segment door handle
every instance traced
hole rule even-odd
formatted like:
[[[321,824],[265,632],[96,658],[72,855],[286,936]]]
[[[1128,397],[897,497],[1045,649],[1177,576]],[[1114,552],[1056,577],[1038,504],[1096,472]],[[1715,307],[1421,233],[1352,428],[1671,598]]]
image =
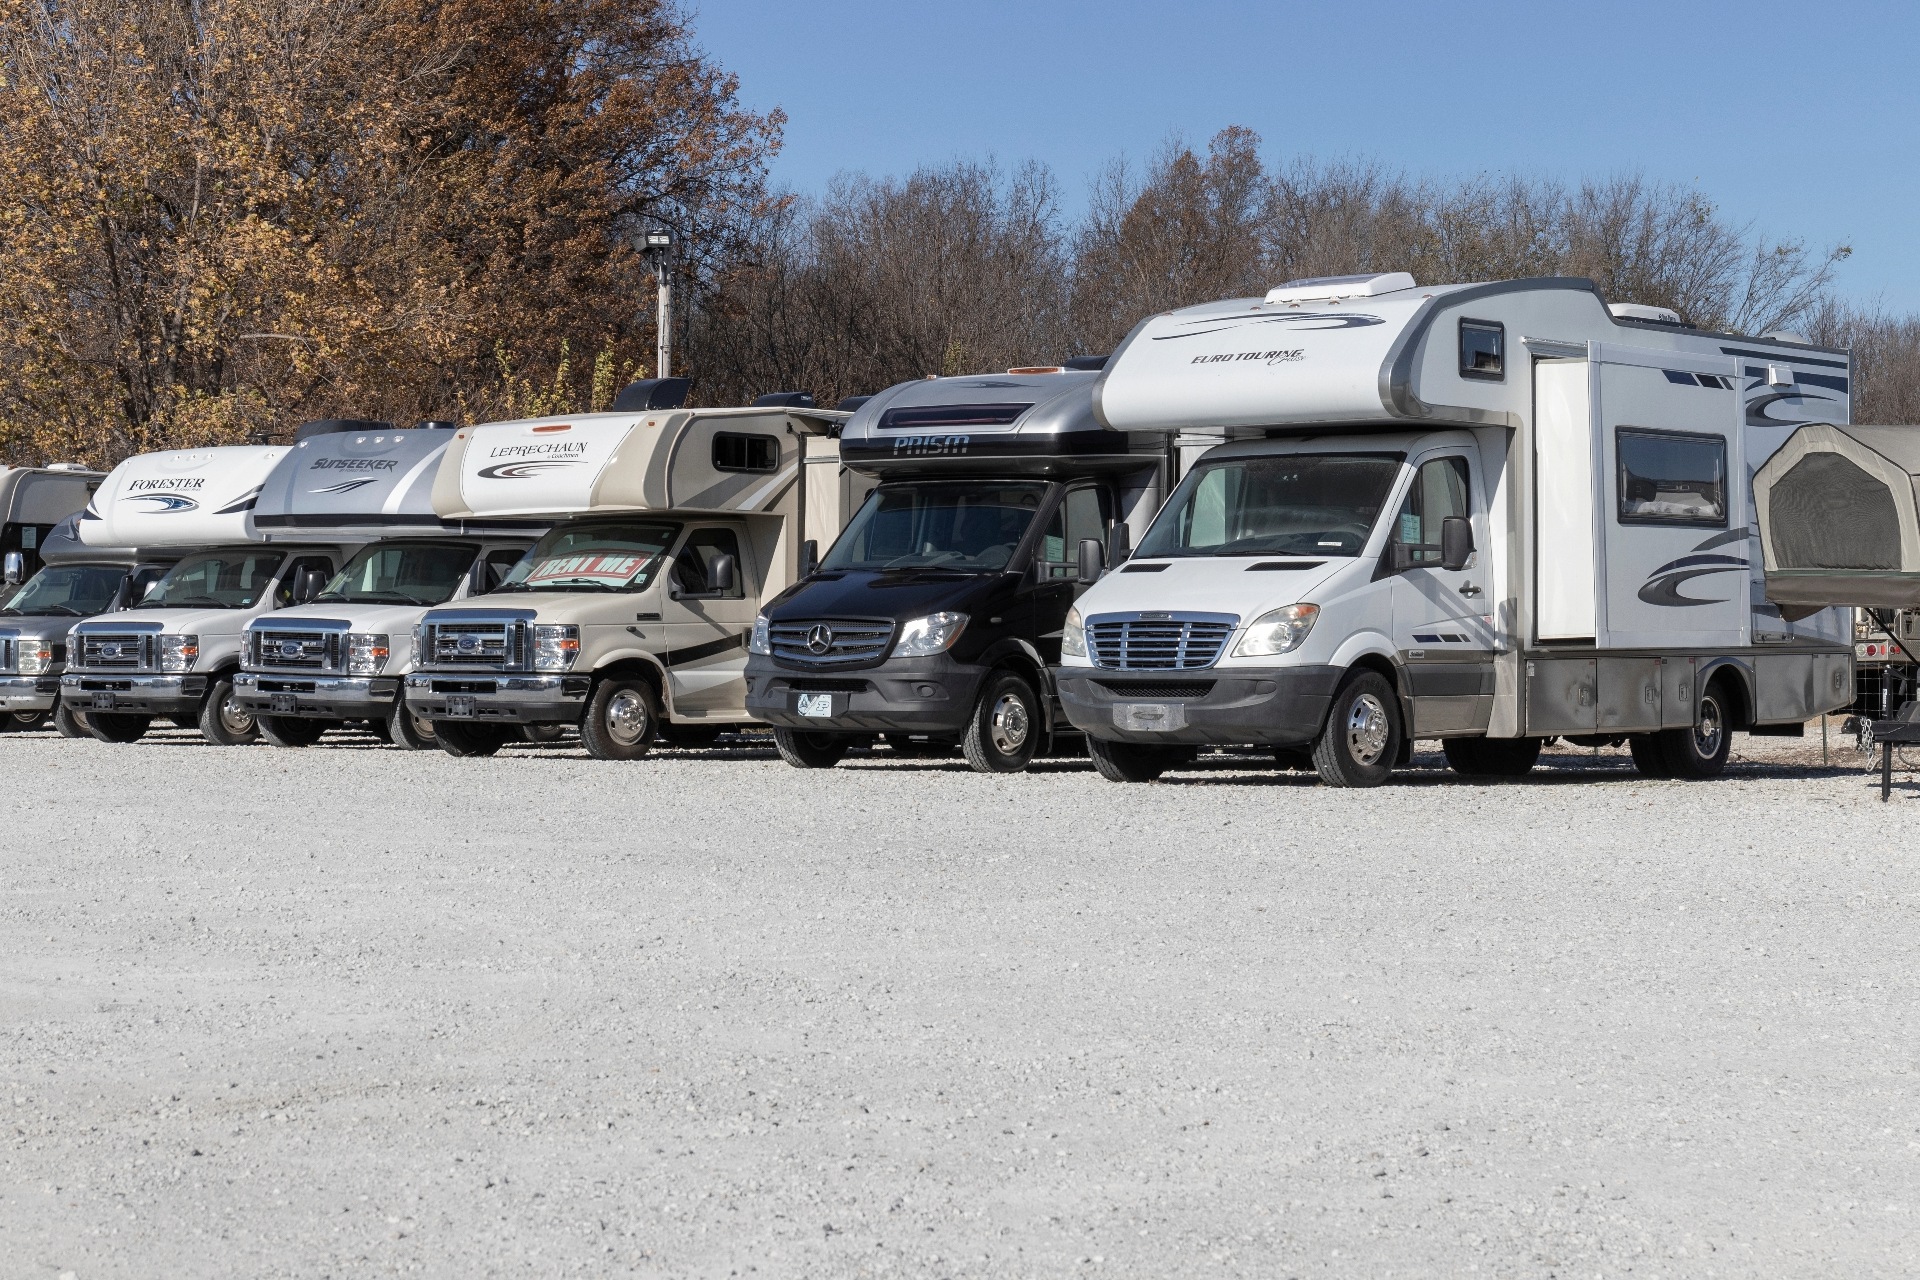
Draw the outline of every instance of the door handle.
[[[1481,589],[1473,584],[1469,583],[1463,585],[1458,588],[1458,592],[1464,596],[1475,596],[1481,594]]]

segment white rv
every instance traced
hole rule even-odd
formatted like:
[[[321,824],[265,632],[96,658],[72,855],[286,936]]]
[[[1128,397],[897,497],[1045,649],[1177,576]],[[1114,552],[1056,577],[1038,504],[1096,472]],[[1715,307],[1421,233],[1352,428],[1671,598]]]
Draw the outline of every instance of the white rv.
[[[234,702],[254,715],[263,737],[277,746],[311,746],[329,729],[361,721],[399,745],[415,749],[434,747],[431,723],[408,714],[399,686],[411,667],[411,633],[428,608],[483,593],[498,585],[545,527],[537,524],[490,526],[444,521],[433,513],[430,496],[439,463],[456,434],[450,426],[400,430],[378,423],[300,438],[270,473],[252,512],[253,528],[270,543],[328,538],[367,542],[311,603],[254,617],[246,631],[241,672],[234,676]]]
[[[404,682],[408,706],[433,725],[441,747],[454,755],[490,755],[531,726],[578,726],[589,753],[605,760],[645,755],[656,737],[681,745],[710,744],[723,729],[749,722],[742,674],[759,605],[797,579],[807,544],[836,535],[857,488],[839,469],[837,443],[829,433],[847,414],[793,406],[744,408],[621,412],[489,424],[460,430],[437,471],[432,507],[442,519],[464,521],[541,520],[554,524],[493,594],[428,612],[416,632],[414,670]]]
[[[0,560],[4,560],[6,583],[14,586],[33,576],[43,564],[42,544],[58,523],[85,509],[104,475],[67,462],[41,467],[0,467]]]
[[[232,698],[245,627],[256,616],[311,599],[335,574],[356,545],[353,540],[301,540],[269,545],[258,538],[249,517],[269,473],[288,452],[288,446],[230,446],[139,455],[119,464],[100,487],[78,527],[87,546],[139,549],[142,557],[170,548],[179,558],[138,604],[117,614],[78,623],[70,633],[67,671],[61,678],[62,701],[84,715],[96,739],[129,743],[144,735],[157,715],[200,730],[209,742],[224,746],[250,741],[258,734],[253,715]]]
[[[1734,728],[1786,733],[1852,697],[1849,619],[1837,609],[1787,617],[1764,596],[1750,478],[1799,422],[1848,416],[1849,356],[1798,341],[1698,332],[1657,308],[1608,307],[1589,280],[1549,279],[1421,288],[1403,274],[1293,282],[1264,296],[1190,307],[1145,320],[1110,360],[1095,393],[1096,414],[1115,430],[1173,429],[1213,443],[1177,488],[1130,561],[1089,590],[1068,623],[1057,687],[1106,777],[1142,781],[1183,762],[1202,744],[1255,744],[1335,785],[1378,785],[1418,738],[1438,740],[1461,773],[1511,775],[1530,769],[1544,739],[1627,743],[1644,773],[1704,777],[1721,769]]]

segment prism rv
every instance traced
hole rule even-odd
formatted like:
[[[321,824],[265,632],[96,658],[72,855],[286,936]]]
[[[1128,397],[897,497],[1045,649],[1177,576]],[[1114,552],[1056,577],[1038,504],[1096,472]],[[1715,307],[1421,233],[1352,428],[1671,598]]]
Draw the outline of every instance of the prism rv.
[[[1786,733],[1851,699],[1851,621],[1839,610],[1785,612],[1765,598],[1750,479],[1800,422],[1848,418],[1849,356],[1780,334],[1757,338],[1695,331],[1662,309],[1607,305],[1589,280],[1545,279],[1422,288],[1400,274],[1294,282],[1260,297],[1206,304],[1149,317],[1110,359],[1093,394],[1094,413],[1113,431],[1176,430],[1211,441],[1126,563],[1089,590],[1067,622],[1058,681],[1065,710],[1107,778],[1142,781],[1184,761],[1202,744],[1256,744],[1336,785],[1377,785],[1407,756],[1412,738],[1439,738],[1454,768],[1468,774],[1523,774],[1549,736],[1581,744],[1625,741],[1643,773],[1699,777],[1720,771],[1733,728]]]

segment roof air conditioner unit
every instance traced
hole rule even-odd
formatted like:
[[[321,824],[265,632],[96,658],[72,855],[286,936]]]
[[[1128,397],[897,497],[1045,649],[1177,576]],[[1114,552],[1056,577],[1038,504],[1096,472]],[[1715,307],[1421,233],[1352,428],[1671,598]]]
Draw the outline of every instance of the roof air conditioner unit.
[[[1333,300],[1345,298],[1369,297],[1416,288],[1412,274],[1405,272],[1386,273],[1315,278],[1290,281],[1269,291],[1264,298],[1267,304]]]

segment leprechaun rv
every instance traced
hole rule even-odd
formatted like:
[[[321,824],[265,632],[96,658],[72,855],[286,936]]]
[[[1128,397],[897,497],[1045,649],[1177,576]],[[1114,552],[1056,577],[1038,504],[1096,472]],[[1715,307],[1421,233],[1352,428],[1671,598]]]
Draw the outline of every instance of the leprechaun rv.
[[[1849,356],[1794,340],[1698,332],[1658,309],[1607,305],[1591,281],[1559,278],[1420,288],[1402,273],[1294,282],[1257,297],[1189,307],[1145,320],[1110,360],[1094,395],[1097,416],[1115,430],[1173,429],[1218,441],[1184,478],[1128,563],[1092,587],[1068,621],[1058,682],[1065,709],[1108,778],[1143,781],[1189,758],[1199,744],[1257,744],[1334,785],[1378,785],[1416,739],[1439,738],[1454,769],[1471,774],[1523,774],[1547,738],[1626,744],[1649,775],[1710,776],[1723,766],[1733,728],[1785,732],[1851,698],[1851,632],[1837,609],[1787,616],[1765,597],[1751,507],[1751,474],[1802,421],[1848,415]]]

